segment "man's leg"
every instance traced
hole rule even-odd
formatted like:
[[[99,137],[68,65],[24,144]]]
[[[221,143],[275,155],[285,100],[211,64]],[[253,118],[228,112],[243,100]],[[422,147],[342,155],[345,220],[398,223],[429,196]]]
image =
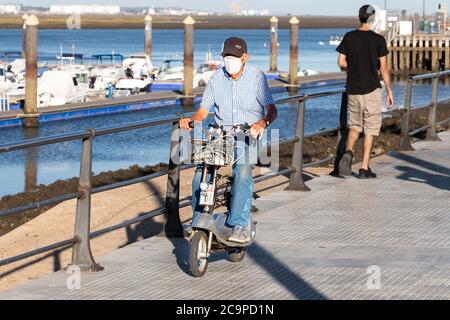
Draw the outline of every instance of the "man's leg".
[[[231,208],[227,223],[229,227],[233,227],[237,225],[246,228],[250,217],[253,195],[253,177],[252,172],[255,165],[247,164],[236,164],[233,168],[233,184],[231,190]]]
[[[352,162],[354,157],[354,153],[353,151],[356,143],[362,130],[363,122],[363,117],[361,105],[361,95],[348,95],[348,126],[349,128],[347,142],[346,146],[346,150],[341,159],[339,165],[339,174],[344,176],[348,176],[352,175]]]
[[[364,142],[364,146],[363,159],[361,169],[368,170],[369,168],[369,164],[371,156],[373,145],[374,137],[370,134],[365,134]]]
[[[349,131],[347,142],[347,151],[351,151],[354,152],[354,148],[358,140],[360,135],[360,131],[358,129],[352,128]]]
[[[376,89],[376,90],[364,96],[364,134],[365,132],[364,146],[363,159],[360,171],[358,177],[363,179],[372,178],[376,178],[376,174],[371,171],[369,164],[371,156],[374,141],[374,137],[379,135],[381,129],[382,121],[381,104],[382,106],[381,89]]]

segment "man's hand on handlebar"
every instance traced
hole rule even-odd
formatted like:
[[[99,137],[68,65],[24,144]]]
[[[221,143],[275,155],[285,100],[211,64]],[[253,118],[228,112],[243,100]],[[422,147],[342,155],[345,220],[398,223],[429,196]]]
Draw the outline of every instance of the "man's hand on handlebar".
[[[183,129],[188,131],[189,132],[193,130],[193,120],[190,118],[184,118],[180,120],[179,125],[180,129]]]
[[[264,119],[262,119],[252,125],[250,131],[250,135],[255,139],[259,139],[263,136],[265,128],[266,128],[266,123]]]

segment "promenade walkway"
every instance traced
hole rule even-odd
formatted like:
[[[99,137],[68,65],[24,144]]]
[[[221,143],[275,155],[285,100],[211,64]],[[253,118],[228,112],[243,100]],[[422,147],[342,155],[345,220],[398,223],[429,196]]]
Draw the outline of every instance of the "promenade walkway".
[[[279,191],[260,198],[255,203],[260,211],[254,215],[258,223],[258,235],[244,262],[236,264],[228,261],[224,255],[214,255],[204,278],[194,278],[190,275],[187,260],[189,245],[186,239],[170,239],[155,237],[140,241],[97,259],[105,268],[103,272],[82,274],[80,290],[68,290],[66,284],[69,274],[62,271],[29,282],[14,289],[0,293],[0,299],[450,299],[450,131],[439,134],[442,141],[422,141],[414,144],[415,152],[393,152],[374,159],[372,167],[380,176],[375,180],[359,180],[353,177],[342,179],[325,176],[308,181],[312,191],[307,193]]]

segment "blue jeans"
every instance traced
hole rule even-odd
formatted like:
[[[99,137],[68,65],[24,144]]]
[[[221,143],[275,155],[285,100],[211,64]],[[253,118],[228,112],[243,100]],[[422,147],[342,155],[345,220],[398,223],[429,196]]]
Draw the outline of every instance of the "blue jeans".
[[[227,227],[233,227],[237,225],[243,227],[247,227],[252,206],[253,190],[253,179],[252,172],[255,165],[245,161],[241,161],[234,165],[232,170],[233,184],[231,190],[231,209],[227,221]],[[196,170],[192,185],[192,198],[193,220],[202,213],[203,207],[199,206],[200,188],[201,179],[202,177],[203,165],[199,165]],[[208,170],[207,177],[209,182],[211,178],[212,170]]]

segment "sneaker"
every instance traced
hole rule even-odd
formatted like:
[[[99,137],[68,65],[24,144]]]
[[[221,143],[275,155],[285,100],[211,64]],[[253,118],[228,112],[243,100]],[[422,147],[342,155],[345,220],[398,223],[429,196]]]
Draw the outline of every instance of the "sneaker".
[[[359,170],[359,174],[356,176],[360,179],[373,179],[377,177],[377,176],[369,167],[368,170],[362,169]]]
[[[354,156],[353,152],[351,150],[347,150],[342,157],[342,158],[339,164],[339,174],[345,176],[351,176],[352,174],[352,163]]]
[[[236,225],[233,229],[233,230],[228,239],[228,241],[238,243],[246,243],[250,241],[250,235],[247,229],[242,227],[238,225]]]

